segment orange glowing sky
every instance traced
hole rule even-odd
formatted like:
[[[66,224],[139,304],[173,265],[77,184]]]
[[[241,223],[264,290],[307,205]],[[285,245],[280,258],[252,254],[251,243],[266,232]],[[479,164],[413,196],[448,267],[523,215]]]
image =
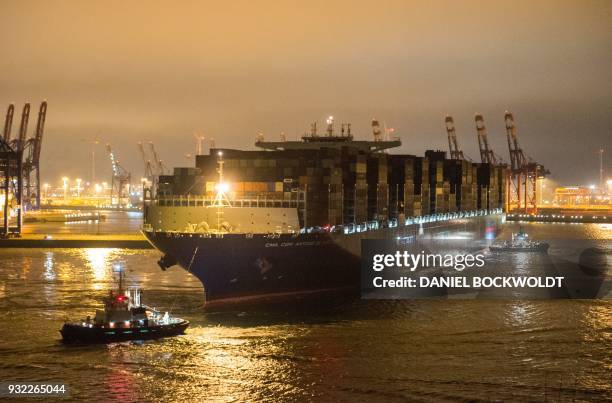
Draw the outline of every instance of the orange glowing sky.
[[[102,144],[110,141],[123,164],[138,178],[143,171],[135,142],[152,140],[168,166],[193,164],[184,155],[194,151],[194,131],[214,137],[218,147],[253,148],[256,132],[263,131],[267,139],[278,139],[282,130],[292,139],[306,131],[311,121],[333,114],[339,122],[351,122],[358,138],[370,137],[369,121],[375,116],[394,128],[404,141],[401,152],[421,154],[428,148],[447,149],[444,114],[454,115],[459,140],[467,155],[477,160],[477,145],[472,114],[483,113],[495,151],[508,161],[503,124],[504,109],[514,111],[520,140],[527,153],[552,170],[555,180],[579,184],[598,181],[598,148],[605,147],[612,154],[612,1],[472,1],[422,2],[410,1],[332,2],[302,1],[167,2],[145,1],[3,1],[0,6],[0,106],[3,114],[8,103],[31,101],[35,109],[44,97],[50,102],[43,151],[43,181],[54,181],[62,175],[90,178],[89,139],[100,139],[96,157],[98,178],[110,178],[110,167]]]

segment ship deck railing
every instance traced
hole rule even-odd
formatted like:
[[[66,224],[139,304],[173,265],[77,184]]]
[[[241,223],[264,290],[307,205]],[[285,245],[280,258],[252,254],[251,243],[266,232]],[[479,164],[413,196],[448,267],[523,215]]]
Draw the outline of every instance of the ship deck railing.
[[[292,198],[241,198],[229,199],[230,206],[241,208],[247,207],[270,208],[294,208],[303,207],[304,203],[304,199]],[[186,196],[179,195],[177,196],[161,196],[157,198],[146,201],[156,206],[181,207],[214,207],[218,201],[214,198],[210,197]]]
[[[394,218],[387,220],[374,220],[361,223],[350,223],[338,225],[319,227],[321,226],[300,228],[300,234],[321,233],[340,233],[349,234],[358,233],[385,228],[394,228],[401,224]],[[410,217],[406,217],[403,225],[407,226],[412,225],[420,225],[429,223],[490,215],[499,214],[503,214],[503,209],[499,208],[493,209],[483,209],[433,214],[421,216]]]
[[[431,223],[490,215],[496,215],[503,214],[503,208],[495,208],[493,209],[483,209],[464,211],[433,214],[421,216],[407,217],[402,224],[397,219],[381,220],[373,220],[361,223],[350,223],[337,225],[319,226],[303,227],[297,232],[291,232],[290,234],[297,237],[301,234],[334,233],[352,234],[359,233],[386,228],[395,228],[399,226],[421,225]],[[248,238],[254,237],[252,233],[208,233],[193,232],[196,234],[207,237],[222,237],[225,235],[243,235]],[[145,231],[158,232],[151,224],[145,223],[142,228]],[[280,232],[271,232],[267,234],[259,234],[271,237],[275,237],[288,233]],[[166,231],[165,232],[177,236],[181,236],[185,231]]]

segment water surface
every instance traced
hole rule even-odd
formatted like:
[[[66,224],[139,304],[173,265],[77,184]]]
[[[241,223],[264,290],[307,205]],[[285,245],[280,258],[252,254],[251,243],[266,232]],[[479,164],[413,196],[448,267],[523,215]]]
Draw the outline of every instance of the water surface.
[[[279,307],[215,311],[205,309],[201,283],[183,270],[175,268],[162,272],[157,266],[158,252],[114,249],[2,249],[0,259],[0,379],[20,381],[64,381],[70,388],[72,397],[101,400],[209,400],[232,401],[282,399],[301,400],[448,401],[467,399],[500,400],[612,400],[612,303],[608,300],[455,300],[310,302]],[[191,320],[192,324],[184,336],[158,341],[77,347],[61,345],[59,330],[64,320],[84,317],[101,307],[100,300],[114,285],[113,265],[125,267],[129,283],[144,287],[143,302]],[[598,245],[611,239],[609,227],[573,226],[567,238],[591,239]],[[533,236],[564,239],[556,225],[530,224]]]

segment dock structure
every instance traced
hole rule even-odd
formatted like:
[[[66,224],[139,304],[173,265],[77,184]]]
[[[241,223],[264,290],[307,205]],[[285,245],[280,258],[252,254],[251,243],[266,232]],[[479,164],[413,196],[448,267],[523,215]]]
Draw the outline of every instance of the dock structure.
[[[2,230],[0,234],[0,238],[7,238],[13,236],[19,236],[21,232],[23,216],[22,208],[23,192],[22,157],[22,153],[13,149],[7,141],[5,141],[6,136],[0,139],[0,189],[1,187],[0,201],[2,204],[2,217],[3,221]]]
[[[133,249],[153,249],[152,245],[140,234],[103,234],[99,235],[89,234],[49,234],[45,235],[39,234],[24,234],[18,238],[0,238],[0,248],[110,248]]]

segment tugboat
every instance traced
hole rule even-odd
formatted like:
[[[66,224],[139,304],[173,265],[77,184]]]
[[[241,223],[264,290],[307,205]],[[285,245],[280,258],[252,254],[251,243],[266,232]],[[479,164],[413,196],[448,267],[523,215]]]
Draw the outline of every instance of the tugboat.
[[[549,244],[545,242],[535,241],[529,240],[529,235],[521,229],[520,229],[518,233],[513,233],[511,241],[505,241],[493,244],[489,246],[489,250],[493,252],[539,252],[546,253],[549,248]]]
[[[69,343],[79,342],[84,343],[108,343],[135,340],[144,340],[175,336],[184,333],[189,324],[187,320],[170,316],[167,311],[163,314],[155,309],[141,304],[141,289],[131,287],[126,290],[122,289],[122,276],[120,276],[119,290],[115,291],[111,290],[104,300],[104,310],[97,310],[93,320],[89,316],[84,320],[77,322],[66,322],[60,331],[64,342]]]

